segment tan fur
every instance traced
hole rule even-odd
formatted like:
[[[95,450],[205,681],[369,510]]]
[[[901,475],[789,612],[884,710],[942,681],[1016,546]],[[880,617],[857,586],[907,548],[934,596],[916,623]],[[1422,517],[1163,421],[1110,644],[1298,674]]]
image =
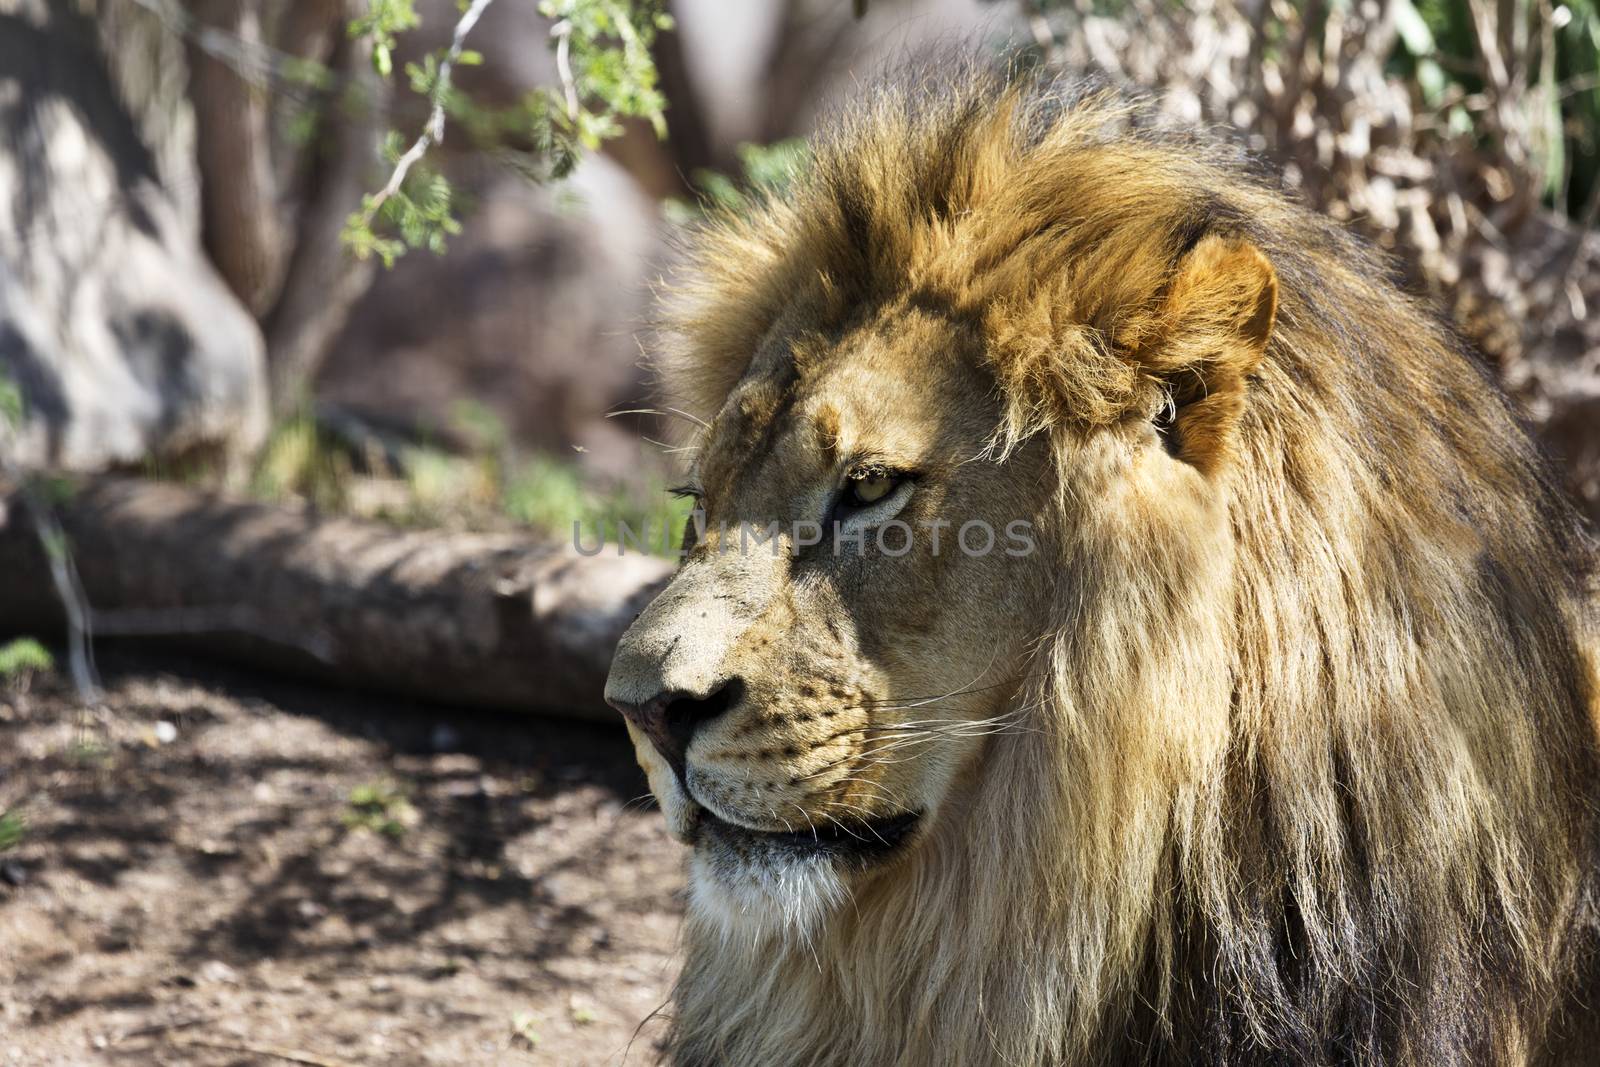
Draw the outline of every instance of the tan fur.
[[[694,735],[687,791],[639,733],[639,754],[674,829],[696,845],[685,966],[673,1007],[672,1055],[678,1064],[1398,1064],[1584,1062],[1573,1021],[1592,1011],[1597,706],[1588,546],[1500,395],[1436,323],[1397,292],[1371,254],[1259,183],[1208,140],[1148,130],[1138,109],[1020,74],[965,67],[945,85],[913,77],[881,88],[819,139],[810,175],[748,219],[725,218],[701,236],[673,307],[667,381],[687,408],[710,422],[694,458],[709,527],[675,580],[624,640],[607,693],[636,702],[663,688],[699,694],[737,677],[742,699]],[[1024,557],[869,553],[857,560],[725,551],[720,522],[817,520],[861,454],[920,475],[898,517],[1033,521],[1039,550]],[[917,835],[888,862],[862,869],[767,866],[696,835],[702,806],[756,830],[921,810]]]

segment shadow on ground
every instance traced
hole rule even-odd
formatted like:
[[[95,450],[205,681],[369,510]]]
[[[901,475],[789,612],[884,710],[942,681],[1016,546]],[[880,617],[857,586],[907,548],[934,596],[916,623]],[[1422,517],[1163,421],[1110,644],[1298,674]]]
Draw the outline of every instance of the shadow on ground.
[[[102,709],[82,709],[56,678],[0,699],[0,808],[22,809],[28,826],[20,844],[0,858],[0,1061],[33,1064],[117,1062],[252,1063],[289,1052],[332,1063],[607,1063],[652,1061],[656,1025],[634,1030],[667,996],[680,907],[681,855],[665,834],[621,730],[576,722],[491,715],[353,696],[184,661],[118,657],[104,663],[108,694]]]

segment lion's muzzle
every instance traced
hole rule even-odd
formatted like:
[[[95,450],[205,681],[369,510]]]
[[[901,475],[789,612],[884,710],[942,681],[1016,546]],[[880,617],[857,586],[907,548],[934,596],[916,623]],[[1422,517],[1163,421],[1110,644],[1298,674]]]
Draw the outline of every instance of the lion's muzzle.
[[[687,782],[687,750],[695,732],[704,724],[716,719],[738,703],[744,686],[739,678],[714,683],[710,692],[699,694],[678,690],[664,691],[637,703],[607,695],[608,702],[651,742],[682,784]]]

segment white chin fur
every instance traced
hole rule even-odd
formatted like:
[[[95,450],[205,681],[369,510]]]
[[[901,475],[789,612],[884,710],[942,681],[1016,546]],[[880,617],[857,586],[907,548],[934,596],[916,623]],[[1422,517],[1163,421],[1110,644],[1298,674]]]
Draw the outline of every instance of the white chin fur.
[[[830,862],[823,860],[797,860],[742,862],[730,856],[710,854],[704,847],[694,849],[690,865],[690,910],[699,921],[721,932],[725,943],[755,943],[776,937],[809,942],[829,916],[849,898],[849,888]]]

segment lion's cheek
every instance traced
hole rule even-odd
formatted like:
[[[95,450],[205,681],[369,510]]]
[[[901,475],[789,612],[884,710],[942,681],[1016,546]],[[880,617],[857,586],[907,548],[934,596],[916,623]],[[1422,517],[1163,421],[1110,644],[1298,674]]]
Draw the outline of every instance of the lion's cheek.
[[[694,808],[677,777],[668,764],[659,754],[652,743],[629,722],[627,729],[634,746],[637,761],[646,774],[648,783],[662,809],[670,833],[681,842],[690,844],[694,820]]]

